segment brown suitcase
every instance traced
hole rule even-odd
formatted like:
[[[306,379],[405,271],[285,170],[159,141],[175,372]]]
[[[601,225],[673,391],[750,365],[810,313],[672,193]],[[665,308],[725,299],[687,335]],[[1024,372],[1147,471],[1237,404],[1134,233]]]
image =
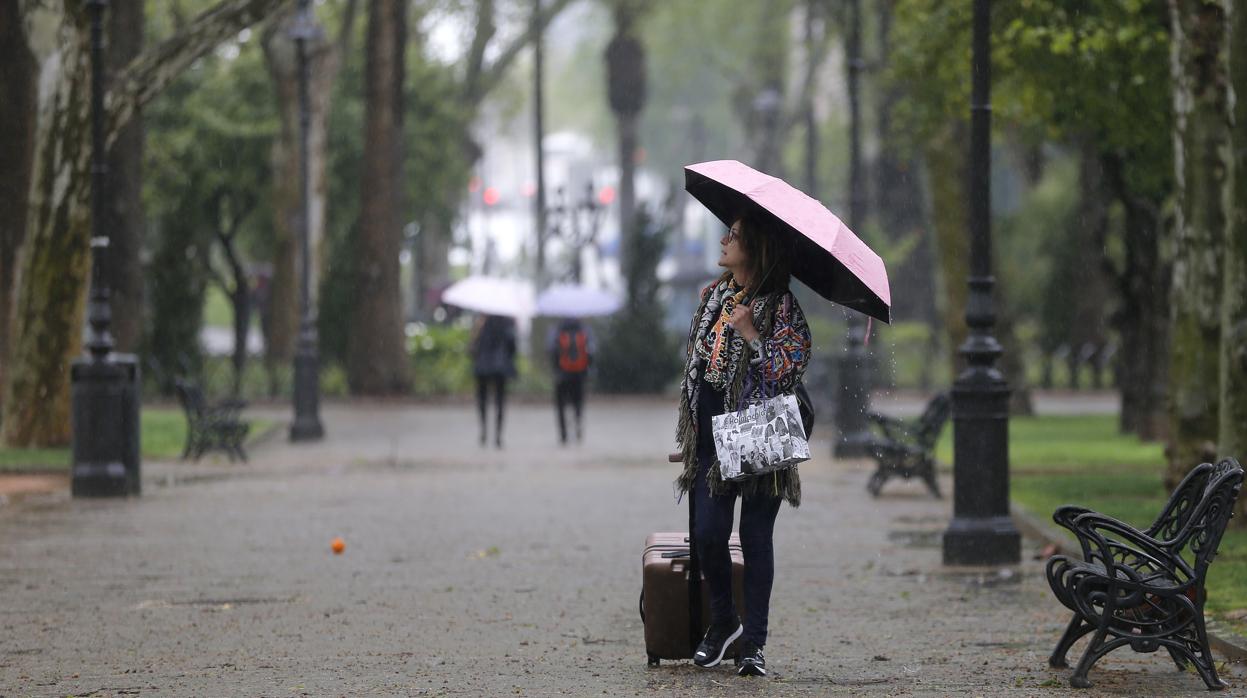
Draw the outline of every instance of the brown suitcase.
[[[684,532],[657,532],[647,538],[643,554],[643,586],[640,602],[640,611],[643,622],[648,664],[657,667],[662,659],[690,659],[710,620],[709,596],[703,583],[698,590],[690,590],[689,571],[692,561],[689,554],[689,535]],[[743,615],[743,554],[738,535],[733,533],[729,539],[729,550],[732,561],[733,592],[737,613]],[[691,638],[690,593],[700,596],[699,630]],[[726,651],[725,657],[736,657],[736,643]]]

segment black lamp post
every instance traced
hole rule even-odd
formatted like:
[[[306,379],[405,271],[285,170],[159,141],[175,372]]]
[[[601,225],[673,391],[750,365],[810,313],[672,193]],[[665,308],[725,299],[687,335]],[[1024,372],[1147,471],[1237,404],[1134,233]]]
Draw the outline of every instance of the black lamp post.
[[[91,228],[92,266],[88,313],[87,355],[75,360],[71,367],[72,494],[76,497],[110,497],[141,494],[139,447],[139,370],[135,357],[113,353],[113,342],[109,329],[111,314],[109,302],[110,293],[103,267],[109,262],[109,232],[100,229],[104,178],[107,172],[105,153],[102,20],[108,0],[88,0],[91,17],[91,58],[92,68],[91,105],[92,137]]]
[[[310,248],[309,235],[310,213],[309,129],[310,124],[308,42],[322,37],[322,29],[316,22],[310,7],[310,0],[300,0],[297,13],[289,33],[296,43],[298,69],[300,124],[300,175],[301,193],[299,222],[300,256],[300,326],[294,361],[294,405],[295,417],[289,431],[290,441],[309,441],[323,438],[324,432],[319,416],[319,379],[318,334],[310,294]]]
[[[848,317],[844,352],[839,360],[840,385],[836,413],[838,435],[834,447],[835,457],[861,457],[866,455],[871,436],[869,432],[866,415],[869,403],[870,378],[867,353],[865,349],[866,323],[858,313],[850,312]],[[849,228],[859,232],[866,214],[866,201],[861,163],[859,80],[863,62],[860,52],[861,42],[860,0],[851,0],[849,30],[847,39],[848,65],[848,92],[850,108]]]
[[[1011,564],[1020,561],[1020,536],[1009,514],[1008,469],[1008,408],[1010,389],[1002,373],[994,366],[1003,349],[991,333],[995,320],[992,302],[990,203],[990,0],[974,0],[969,201],[971,260],[966,317],[969,334],[960,351],[969,365],[957,378],[952,389],[954,442],[954,516],[943,536],[943,560],[945,564]]]

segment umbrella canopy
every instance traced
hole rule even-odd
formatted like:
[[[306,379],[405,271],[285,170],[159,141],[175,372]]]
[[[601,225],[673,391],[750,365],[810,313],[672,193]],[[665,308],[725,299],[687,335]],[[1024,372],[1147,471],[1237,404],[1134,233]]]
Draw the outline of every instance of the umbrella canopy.
[[[609,315],[619,310],[623,304],[623,300],[611,292],[575,284],[560,284],[549,287],[537,297],[537,311],[540,315],[556,317],[589,317]]]
[[[685,166],[686,190],[729,227],[746,207],[756,207],[774,221],[778,230],[792,236],[794,246],[792,274],[824,298],[890,323],[890,289],[883,260],[851,231],[842,221],[819,202],[781,180],[757,171],[735,160],[720,160]]]
[[[485,276],[471,276],[450,285],[442,294],[442,302],[476,312],[520,318],[530,317],[535,314],[535,294],[531,282]]]

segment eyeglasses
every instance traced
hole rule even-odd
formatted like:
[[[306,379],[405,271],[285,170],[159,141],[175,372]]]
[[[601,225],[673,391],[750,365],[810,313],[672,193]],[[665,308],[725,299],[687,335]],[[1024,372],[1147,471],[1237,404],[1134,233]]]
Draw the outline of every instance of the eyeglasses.
[[[729,242],[735,240],[739,240],[741,236],[738,228],[730,228],[727,233],[726,237]]]

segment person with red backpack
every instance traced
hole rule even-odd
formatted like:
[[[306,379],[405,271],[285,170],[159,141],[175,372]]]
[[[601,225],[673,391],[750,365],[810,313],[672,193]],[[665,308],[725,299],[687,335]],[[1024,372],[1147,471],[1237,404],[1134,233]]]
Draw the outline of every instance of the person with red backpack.
[[[573,409],[575,418],[575,432],[577,441],[583,441],[583,414],[584,388],[595,347],[588,327],[577,318],[566,318],[559,323],[550,337],[549,347],[555,386],[555,404],[561,444],[567,444],[567,428],[564,409],[570,404]]]

